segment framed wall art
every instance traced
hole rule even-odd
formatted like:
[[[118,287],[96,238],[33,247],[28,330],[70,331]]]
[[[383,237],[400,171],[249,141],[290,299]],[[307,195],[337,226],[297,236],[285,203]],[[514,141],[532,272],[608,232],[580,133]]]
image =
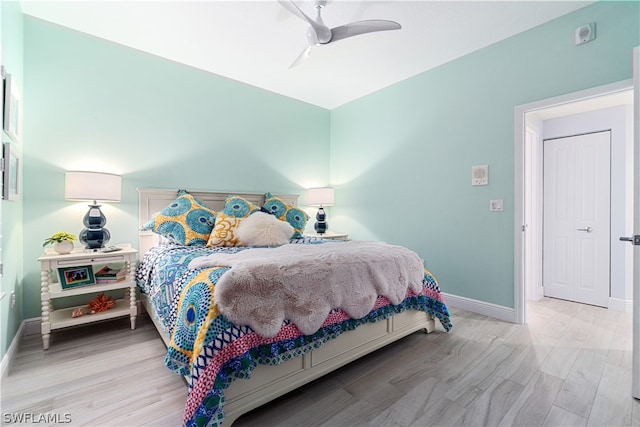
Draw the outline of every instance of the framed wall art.
[[[4,148],[2,168],[3,172],[3,199],[8,200],[16,200],[19,198],[21,190],[21,170],[21,159],[16,149],[11,142],[6,142],[3,144]]]
[[[0,67],[0,103],[2,106],[2,115],[1,113],[2,119],[3,124],[4,122],[4,88],[5,72],[5,68],[2,64]],[[0,43],[0,62],[3,62],[2,51],[2,47]]]
[[[4,104],[3,125],[3,129],[14,142],[20,142],[22,135],[22,102],[15,79],[13,77],[10,73],[5,73],[4,80]]]

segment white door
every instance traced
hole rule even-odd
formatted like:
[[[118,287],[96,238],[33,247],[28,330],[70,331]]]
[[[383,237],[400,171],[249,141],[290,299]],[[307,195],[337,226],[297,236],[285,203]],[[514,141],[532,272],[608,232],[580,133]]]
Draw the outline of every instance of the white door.
[[[608,307],[610,276],[610,130],[544,141],[543,204],[543,284],[545,296],[553,297],[600,306]]]

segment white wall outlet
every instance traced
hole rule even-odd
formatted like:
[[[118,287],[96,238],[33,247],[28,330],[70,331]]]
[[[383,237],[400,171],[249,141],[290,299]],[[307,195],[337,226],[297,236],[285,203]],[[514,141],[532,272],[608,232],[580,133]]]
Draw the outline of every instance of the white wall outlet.
[[[503,200],[490,200],[490,211],[495,212],[499,212],[503,211]]]
[[[472,185],[488,185],[488,165],[479,165],[477,166],[472,166]]]
[[[10,309],[13,309],[15,307],[16,301],[15,291],[12,291],[10,297]]]

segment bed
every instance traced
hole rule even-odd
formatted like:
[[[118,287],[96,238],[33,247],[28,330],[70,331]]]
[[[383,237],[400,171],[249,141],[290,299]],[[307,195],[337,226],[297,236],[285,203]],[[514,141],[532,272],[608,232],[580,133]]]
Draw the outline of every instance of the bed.
[[[136,276],[141,295],[141,301],[168,348],[165,365],[185,378],[188,390],[183,418],[185,425],[231,425],[239,416],[400,338],[420,330],[434,332],[437,319],[445,332],[451,329],[452,324],[435,276],[420,265],[421,283],[403,292],[402,297],[374,295],[373,306],[364,316],[352,317],[343,309],[332,309],[323,320],[306,323],[289,320],[258,323],[238,323],[243,317],[231,311],[237,300],[224,293],[233,290],[231,272],[240,272],[250,254],[264,254],[269,258],[276,251],[349,251],[348,244],[361,245],[357,242],[337,242],[306,236],[300,227],[308,218],[296,208],[298,196],[245,193],[139,189],[139,246],[141,257]],[[271,215],[290,225],[295,235],[285,245],[274,247],[262,244],[244,246],[244,241],[207,247],[221,231],[231,205],[230,196],[237,198],[242,209],[248,206],[265,212],[265,220],[274,221]],[[159,218],[183,196],[198,205],[199,223],[186,236],[181,229],[174,235],[166,232]],[[258,218],[258,213],[251,210],[244,218]],[[211,219],[201,212],[208,210],[217,214]],[[259,313],[264,314],[264,307],[273,303],[263,301]],[[215,227],[198,229],[203,224]],[[272,298],[281,299],[274,291]],[[256,312],[254,306],[248,312]]]

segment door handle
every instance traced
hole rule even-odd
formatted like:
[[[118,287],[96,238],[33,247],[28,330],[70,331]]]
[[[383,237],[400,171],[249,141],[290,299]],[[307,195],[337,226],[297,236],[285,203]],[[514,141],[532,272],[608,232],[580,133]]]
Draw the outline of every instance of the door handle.
[[[640,235],[634,235],[630,237],[620,237],[619,240],[622,241],[626,241],[630,242],[634,245],[636,246],[640,246]]]
[[[588,233],[592,232],[592,228],[589,226],[585,228],[579,228],[575,230],[577,231],[583,231]]]

